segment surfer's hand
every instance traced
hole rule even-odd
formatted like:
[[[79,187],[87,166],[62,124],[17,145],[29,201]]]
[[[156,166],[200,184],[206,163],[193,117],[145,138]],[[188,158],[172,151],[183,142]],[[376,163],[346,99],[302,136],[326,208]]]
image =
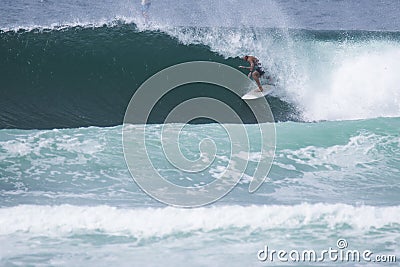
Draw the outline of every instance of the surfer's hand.
[[[248,78],[251,78],[252,72],[250,72],[249,71]]]

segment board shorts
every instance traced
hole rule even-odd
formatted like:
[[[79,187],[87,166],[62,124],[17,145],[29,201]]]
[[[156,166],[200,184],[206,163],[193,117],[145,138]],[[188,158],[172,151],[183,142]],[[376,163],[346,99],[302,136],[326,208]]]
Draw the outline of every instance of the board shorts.
[[[256,71],[260,74],[261,77],[264,73],[265,75],[265,71],[261,68],[263,67],[256,67],[255,70]]]

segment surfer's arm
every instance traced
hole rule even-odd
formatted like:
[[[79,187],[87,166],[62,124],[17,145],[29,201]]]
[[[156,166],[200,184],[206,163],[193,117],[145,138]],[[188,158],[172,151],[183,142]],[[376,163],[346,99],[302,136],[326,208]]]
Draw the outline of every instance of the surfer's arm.
[[[250,63],[251,65],[249,68],[249,69],[251,73],[254,69],[254,62],[253,61]]]
[[[250,78],[253,72],[254,68],[254,62],[249,63],[252,65],[248,68],[249,70],[248,78],[249,77]]]
[[[243,66],[239,66],[239,68],[250,69],[248,70],[253,71],[255,64],[254,65],[254,60],[255,58],[251,56],[249,56],[247,62],[250,63],[250,67]]]

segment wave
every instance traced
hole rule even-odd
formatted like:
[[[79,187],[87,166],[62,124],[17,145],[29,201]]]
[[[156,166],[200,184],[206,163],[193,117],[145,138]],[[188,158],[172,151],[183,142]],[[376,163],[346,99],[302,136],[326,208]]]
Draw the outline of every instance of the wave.
[[[268,178],[255,194],[248,195],[249,183],[252,179],[256,165],[262,155],[257,144],[253,143],[249,156],[249,164],[237,189],[222,199],[222,203],[266,203],[280,205],[295,205],[303,202],[316,203],[320,202],[333,204],[338,202],[348,204],[361,203],[366,205],[387,206],[399,204],[400,187],[398,180],[400,173],[400,140],[399,136],[400,118],[353,121],[310,123],[285,122],[276,124],[277,142],[275,157]],[[35,203],[43,205],[58,204],[96,205],[100,202],[106,204],[122,207],[134,205],[142,206],[149,203],[156,204],[134,184],[125,163],[122,144],[122,125],[113,128],[94,127],[74,129],[36,130],[25,130],[5,129],[0,131],[0,178],[0,193],[1,205],[10,205]],[[199,145],[204,139],[213,140],[217,146],[216,159],[201,173],[190,173],[171,166],[162,147],[160,138],[163,125],[148,125],[146,133],[147,153],[157,171],[169,181],[184,186],[191,186],[219,179],[229,164],[235,165],[242,160],[244,156],[231,154],[231,144],[224,130],[214,124],[187,125],[180,134],[179,142],[186,158],[195,159],[200,156]],[[245,125],[250,140],[258,140],[259,130],[257,125]],[[145,164],[146,156],[136,161],[139,169]],[[174,132],[181,127],[177,126],[169,128]],[[246,144],[240,150],[247,151]],[[233,168],[236,173],[240,171]]]
[[[174,64],[196,60],[208,60],[227,64],[233,67],[242,64],[239,55],[254,54],[260,58],[277,84],[278,90],[269,100],[276,121],[299,121],[342,120],[400,116],[399,78],[397,74],[400,67],[400,32],[324,31],[294,30],[282,28],[260,28],[248,27],[236,28],[214,27],[173,27],[154,24],[147,28],[138,22],[134,24],[116,20],[110,23],[95,25],[84,23],[80,26],[60,26],[12,31],[0,31],[1,62],[0,70],[3,74],[0,95],[0,128],[52,128],[94,126],[109,126],[121,124],[124,112],[130,98],[141,83],[157,72]],[[211,86],[194,86],[179,92],[180,97],[166,106],[171,106],[198,95],[216,97],[238,107],[242,106],[240,99],[228,97]],[[244,108],[240,111],[247,122],[251,122],[250,117]],[[160,115],[152,123],[159,123],[164,116]],[[165,112],[171,108],[165,107]]]
[[[167,30],[168,34],[177,38],[182,42],[186,44],[196,43],[205,44],[212,50],[228,58],[233,58],[245,54],[255,54],[261,59],[271,75],[278,81],[279,89],[276,96],[295,107],[295,112],[300,114],[301,119],[307,121],[364,119],[382,117],[400,117],[400,79],[397,73],[400,68],[400,34],[396,32],[336,31],[322,31],[283,29],[245,28],[239,30],[203,29],[192,29],[183,31],[175,29]],[[300,116],[294,116],[297,120]]]
[[[170,235],[195,234],[199,232],[208,232],[241,229],[249,231],[276,230],[282,229],[286,230],[301,228],[326,227],[330,229],[346,227],[356,231],[367,232],[372,229],[381,229],[387,227],[400,228],[400,206],[386,207],[360,206],[358,207],[341,204],[328,205],[324,204],[302,204],[294,206],[225,206],[188,210],[172,208],[119,209],[109,206],[99,206],[91,207],[64,205],[58,206],[47,206],[23,205],[0,209],[0,235],[8,235],[16,233],[28,233],[33,235],[62,236],[83,233],[101,233],[111,235],[128,235],[138,238],[165,237]],[[359,218],[368,218],[368,220],[363,220]]]
[[[0,29],[5,30],[23,28],[31,28],[37,26],[48,28],[57,27],[61,25],[98,25],[109,24],[116,20],[142,25],[145,23],[142,15],[140,1],[120,0],[116,1],[104,0],[88,0],[83,3],[74,0],[57,2],[44,0],[31,2],[16,1],[5,5],[0,17]],[[153,24],[172,27],[180,26],[187,27],[195,26],[208,27],[236,27],[256,25],[260,27],[285,27],[288,20],[279,4],[274,0],[257,0],[249,2],[240,2],[233,0],[200,0],[194,3],[190,3],[180,0],[166,0],[153,2],[150,11],[150,19]],[[253,17],[249,21],[247,10],[253,10]],[[21,11],[28,9],[36,16],[31,16]]]
[[[202,44],[185,44],[163,32],[157,31],[141,31],[133,24],[122,24],[113,27],[106,26],[94,28],[76,27],[57,30],[36,30],[17,32],[12,31],[0,33],[1,56],[4,60],[0,64],[0,69],[6,78],[1,81],[1,107],[0,128],[7,128],[38,129],[72,127],[121,125],[125,110],[135,90],[148,78],[167,67],[187,61],[204,60],[224,63],[235,67],[241,63],[237,58],[227,59]],[[245,108],[240,98],[227,96],[214,85],[194,85],[179,89],[166,105],[150,123],[160,123],[171,108],[184,100],[197,96],[210,96],[221,99],[240,109],[245,121],[250,122],[252,117]],[[292,117],[290,110],[294,108],[282,101],[275,99],[276,105],[287,111],[277,115],[277,120],[288,120],[284,117]]]
[[[398,2],[393,0],[382,3],[370,0],[360,7],[358,1],[350,1],[339,4],[335,2],[320,4],[315,0],[297,3],[284,0],[255,0],[251,1],[219,0],[199,0],[194,3],[189,3],[182,0],[165,0],[153,2],[150,11],[151,21],[158,24],[173,26],[229,27],[254,26],[269,28],[279,27],[284,28],[290,27],[295,28],[320,29],[373,30],[398,30],[400,23],[398,16]],[[121,18],[129,23],[142,23],[142,18],[140,1],[120,0],[115,1],[105,0],[87,0],[83,3],[76,0],[61,1],[42,0],[29,2],[21,1],[8,1],[3,4],[0,19],[0,29],[28,27],[35,25],[49,26],[56,25],[97,24]],[[252,9],[252,15],[250,20],[247,11]],[[352,15],[348,16],[350,10]],[[32,12],[23,12],[27,10]]]

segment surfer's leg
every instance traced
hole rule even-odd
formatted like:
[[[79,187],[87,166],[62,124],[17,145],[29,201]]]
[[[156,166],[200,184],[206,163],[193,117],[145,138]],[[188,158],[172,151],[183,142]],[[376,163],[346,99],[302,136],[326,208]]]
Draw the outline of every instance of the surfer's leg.
[[[260,73],[259,75],[258,71],[254,71],[252,75],[254,80],[255,80],[257,84],[260,91],[262,92],[263,90],[263,88],[260,82]]]

